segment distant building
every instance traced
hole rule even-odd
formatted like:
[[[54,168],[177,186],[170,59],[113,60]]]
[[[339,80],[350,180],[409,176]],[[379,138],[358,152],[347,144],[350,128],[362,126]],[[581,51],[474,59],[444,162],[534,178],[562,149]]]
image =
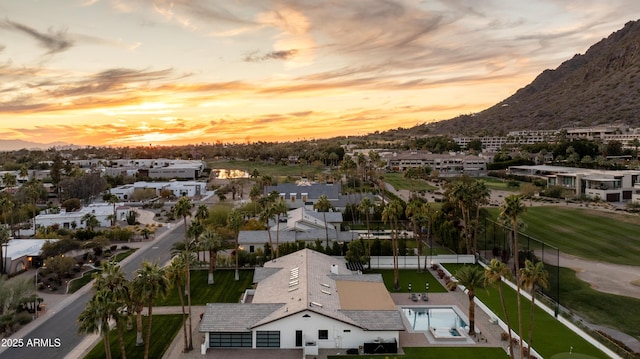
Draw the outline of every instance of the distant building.
[[[636,170],[623,170],[619,171],[607,170],[598,170],[570,167],[566,167],[543,165],[536,166],[511,166],[508,170],[511,174],[531,177],[545,179],[548,186],[560,186],[572,192],[574,196],[585,196],[592,199],[600,199],[609,202],[622,202],[632,200],[632,196],[638,187],[637,185],[640,179],[640,171]]]
[[[76,228],[86,228],[86,224],[83,218],[86,214],[93,214],[99,222],[99,226],[108,228],[111,224],[111,217],[114,213],[113,204],[104,204],[92,204],[84,207],[77,211],[71,212],[67,212],[61,208],[59,213],[43,213],[36,216],[35,219],[37,227],[47,227],[55,225],[68,229],[73,228],[75,222]],[[124,221],[133,209],[121,203],[115,205],[117,220]]]
[[[457,176],[465,174],[473,176],[486,175],[486,166],[487,160],[479,156],[456,153],[435,154],[430,152],[422,151],[406,151],[402,152],[395,152],[383,157],[387,162],[387,170],[402,172],[410,168],[428,167],[433,171],[438,171],[440,176]]]
[[[179,197],[183,196],[192,197],[206,194],[206,183],[195,181],[180,181],[158,182],[152,182],[140,181],[132,184],[125,185],[110,189],[110,193],[117,196],[120,200],[127,201],[131,201],[134,191],[140,189],[153,189],[158,197],[164,189],[172,192],[174,196]]]
[[[10,275],[15,274],[39,265],[42,246],[48,241],[56,241],[56,239],[10,239],[3,251],[3,262],[5,266],[4,272]]]

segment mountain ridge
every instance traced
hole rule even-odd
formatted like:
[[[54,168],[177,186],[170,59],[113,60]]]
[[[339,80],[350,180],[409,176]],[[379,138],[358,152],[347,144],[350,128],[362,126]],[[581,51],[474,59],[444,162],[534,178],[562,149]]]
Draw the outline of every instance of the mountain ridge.
[[[523,130],[549,130],[573,127],[585,127],[604,124],[621,123],[634,127],[640,127],[640,40],[640,21],[629,21],[622,28],[591,46],[584,54],[577,54],[554,69],[548,69],[539,74],[532,82],[516,91],[513,95],[484,110],[474,114],[458,116],[454,118],[433,123],[425,124],[414,127],[411,132],[470,136],[495,135],[503,135],[510,131]]]

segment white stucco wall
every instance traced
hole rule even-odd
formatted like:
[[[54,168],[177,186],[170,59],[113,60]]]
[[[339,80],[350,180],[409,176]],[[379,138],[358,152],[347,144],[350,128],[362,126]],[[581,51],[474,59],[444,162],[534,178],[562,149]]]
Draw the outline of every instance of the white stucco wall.
[[[319,349],[340,348],[357,348],[365,342],[372,342],[377,339],[381,338],[386,342],[395,340],[398,344],[399,340],[399,331],[365,331],[359,328],[310,311],[304,311],[254,329],[253,344],[255,348],[255,331],[272,330],[280,330],[281,348],[300,348],[295,346],[295,334],[297,330],[302,330],[303,334],[303,344],[311,341],[316,342]],[[318,330],[328,330],[328,339],[322,340],[318,339]],[[309,318],[304,318],[305,313],[309,315]]]

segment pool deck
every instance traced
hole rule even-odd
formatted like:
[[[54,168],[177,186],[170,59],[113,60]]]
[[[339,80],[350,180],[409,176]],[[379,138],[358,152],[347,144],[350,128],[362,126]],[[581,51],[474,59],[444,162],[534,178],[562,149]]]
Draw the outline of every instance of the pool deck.
[[[508,351],[507,341],[501,341],[501,334],[503,331],[498,324],[491,322],[489,315],[476,306],[475,317],[475,321],[476,331],[479,331],[475,338],[471,337],[471,341],[437,340],[430,333],[418,332],[414,332],[407,330],[400,332],[400,347],[450,346],[454,345],[466,346],[500,347]],[[429,301],[412,301],[408,293],[391,293],[392,298],[398,307],[425,306],[457,306],[464,315],[468,315],[468,296],[459,289],[455,291],[444,293],[428,293]]]

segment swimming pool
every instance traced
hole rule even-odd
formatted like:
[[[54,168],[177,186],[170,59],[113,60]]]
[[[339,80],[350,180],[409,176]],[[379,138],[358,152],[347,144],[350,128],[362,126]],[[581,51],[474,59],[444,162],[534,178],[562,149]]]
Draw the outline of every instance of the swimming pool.
[[[413,307],[409,308],[402,308],[402,311],[414,331],[428,331],[432,329],[452,329],[456,331],[450,331],[451,336],[460,336],[461,330],[457,329],[466,327],[467,323],[461,318],[453,307]]]

